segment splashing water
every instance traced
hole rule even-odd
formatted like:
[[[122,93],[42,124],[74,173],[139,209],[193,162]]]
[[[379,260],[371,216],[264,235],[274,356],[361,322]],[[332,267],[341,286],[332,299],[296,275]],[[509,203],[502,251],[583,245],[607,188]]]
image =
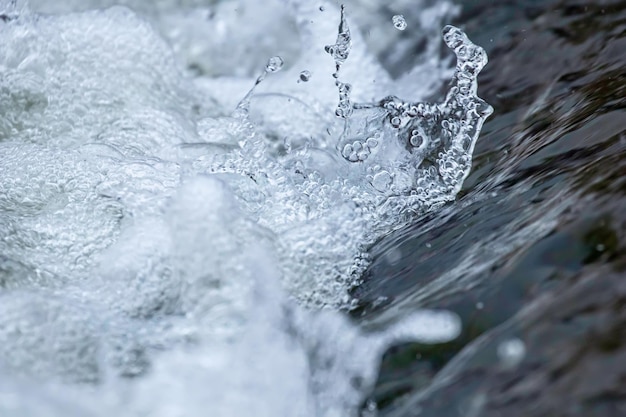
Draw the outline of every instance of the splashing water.
[[[461,326],[456,315],[443,311],[417,311],[377,332],[365,332],[331,309],[320,311],[303,308],[317,306],[351,308],[347,291],[359,283],[360,273],[367,264],[367,247],[379,237],[454,198],[470,168],[472,149],[491,108],[476,95],[476,76],[486,62],[485,53],[456,28],[444,28],[444,40],[457,56],[456,72],[446,97],[442,103],[411,102],[395,97],[359,104],[351,97],[363,91],[338,80],[351,60],[364,60],[362,46],[354,44],[343,7],[336,43],[326,49],[334,60],[335,77],[328,76],[330,88],[339,87],[341,112],[335,117],[326,87],[318,88],[332,63],[327,60],[291,62],[279,73],[284,59],[274,55],[239,104],[221,106],[227,80],[193,79],[183,73],[171,49],[146,21],[124,7],[62,15],[38,15],[12,5],[0,28],[0,341],[0,415],[81,416],[158,416],[241,415],[255,409],[255,415],[354,416],[375,380],[378,362],[386,345],[406,339],[433,343],[455,339]],[[294,21],[309,21],[308,6],[319,16],[319,7],[293,1]],[[303,67],[317,75],[304,84],[292,82]],[[273,89],[283,81],[302,90],[298,96]]]

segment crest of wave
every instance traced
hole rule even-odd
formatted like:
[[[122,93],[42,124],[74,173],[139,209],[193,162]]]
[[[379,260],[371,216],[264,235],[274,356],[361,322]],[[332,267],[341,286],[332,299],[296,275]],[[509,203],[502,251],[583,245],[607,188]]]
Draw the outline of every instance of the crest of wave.
[[[452,200],[469,170],[474,143],[490,107],[476,96],[476,77],[487,57],[456,28],[445,28],[444,39],[457,55],[457,68],[448,94],[441,103],[422,103],[384,96],[394,82],[369,54],[357,31],[344,14],[338,35],[339,11],[326,3],[324,12],[298,1],[280,6],[299,29],[300,57],[283,70],[270,76],[243,100],[233,114],[232,94],[251,82],[185,75],[171,48],[146,20],[124,7],[48,16],[29,12],[0,1],[0,204],[0,414],[19,416],[38,415],[40,404],[53,415],[202,415],[210,406],[216,415],[240,415],[254,408],[258,415],[354,415],[373,382],[382,349],[393,341],[409,338],[430,341],[454,339],[459,321],[448,312],[417,312],[377,333],[362,332],[337,313],[303,310],[291,297],[307,305],[350,306],[346,291],[357,283],[366,248],[382,234],[409,221],[415,214]],[[348,52],[335,79],[329,75],[337,65],[324,51],[325,44]],[[309,83],[296,83],[302,69],[312,73]]]

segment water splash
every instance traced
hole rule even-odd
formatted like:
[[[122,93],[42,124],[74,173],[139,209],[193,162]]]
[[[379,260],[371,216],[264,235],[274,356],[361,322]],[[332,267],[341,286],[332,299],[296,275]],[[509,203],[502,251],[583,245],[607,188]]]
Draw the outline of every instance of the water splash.
[[[200,164],[196,164],[193,172],[234,173],[250,177],[255,182],[237,180],[233,184],[237,194],[259,223],[279,235],[279,244],[286,256],[280,259],[284,270],[284,286],[303,304],[318,306],[332,305],[350,308],[352,301],[344,294],[360,282],[360,275],[367,264],[367,247],[383,234],[410,223],[416,215],[439,207],[455,198],[471,168],[471,156],[483,122],[493,109],[476,95],[477,85],[476,77],[488,60],[484,50],[472,43],[460,29],[448,25],[443,31],[444,40],[457,56],[456,70],[446,98],[440,103],[412,102],[391,96],[374,103],[351,103],[352,86],[335,79],[341,97],[335,114],[342,120],[321,143],[290,144],[285,154],[273,153],[271,139],[257,134],[243,142],[241,152],[206,159]],[[345,12],[342,8],[342,21],[339,27],[338,43],[350,44]],[[339,54],[340,63],[346,62],[348,53]]]
[[[247,93],[242,100],[238,104],[233,117],[247,118],[249,112],[250,102],[251,99],[257,86],[264,81],[268,74],[275,73],[281,70],[284,64],[283,59],[279,56],[274,56],[269,58],[265,66],[264,71],[256,80],[255,84]]]
[[[350,95],[352,88],[351,84],[339,81],[339,73],[342,65],[347,60],[352,44],[349,27],[346,20],[345,7],[343,4],[341,7],[341,16],[340,23],[338,27],[338,32],[337,39],[334,45],[327,45],[324,50],[334,59],[336,71],[332,76],[336,79],[335,83],[339,92],[339,103],[335,112],[336,116],[343,119],[347,119],[352,113],[352,103],[350,99]]]
[[[337,38],[334,45],[326,45],[325,50],[335,61],[336,71],[333,75],[336,79],[338,77],[341,66],[346,60],[348,58],[352,45],[350,31],[347,23],[344,4],[341,7],[341,15]]]
[[[487,57],[456,28],[446,28],[443,35],[458,57],[457,72],[445,101],[438,103],[415,103],[392,97],[371,103],[355,103],[343,83],[345,118],[333,118],[334,89],[327,118],[315,102],[269,91],[258,94],[254,88],[282,65],[273,57],[239,105],[208,110],[207,95],[198,93],[201,80],[184,77],[172,52],[147,22],[123,8],[58,16],[42,16],[20,25],[11,20],[1,29],[0,76],[0,253],[0,390],[0,414],[20,416],[33,414],[34,396],[52,416],[204,415],[235,416],[254,410],[256,415],[354,416],[374,381],[381,353],[388,344],[410,339],[431,343],[455,339],[461,326],[456,315],[446,312],[413,311],[404,320],[373,332],[363,331],[332,309],[318,311],[310,307],[351,308],[347,290],[356,285],[368,260],[367,247],[383,234],[412,220],[416,214],[453,199],[470,165],[473,143],[490,108],[476,96],[475,78]],[[288,136],[290,147],[280,149],[284,139],[254,119],[255,110],[269,101],[284,116],[286,133],[304,125],[308,134],[320,130],[325,133],[300,141]],[[273,75],[261,88],[269,89],[284,74],[289,83],[304,91],[323,79],[321,68],[302,64],[293,72]],[[346,77],[351,40],[343,12],[334,55],[336,73]],[[302,67],[317,74],[307,85],[293,83]],[[361,62],[356,45],[349,59]],[[39,381],[50,381],[58,390],[50,390]]]

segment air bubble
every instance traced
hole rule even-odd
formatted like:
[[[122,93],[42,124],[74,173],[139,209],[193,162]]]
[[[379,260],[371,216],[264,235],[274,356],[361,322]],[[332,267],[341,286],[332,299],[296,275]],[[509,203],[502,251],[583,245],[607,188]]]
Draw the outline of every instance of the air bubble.
[[[418,148],[423,146],[425,142],[424,138],[423,138],[418,132],[410,137],[410,144],[415,147]]]
[[[378,141],[374,138],[368,138],[366,142],[366,146],[371,149],[376,147],[378,145]]]
[[[396,116],[391,119],[391,125],[395,128],[399,128],[401,124],[401,118]]]
[[[284,64],[284,63],[283,59],[279,56],[274,56],[269,59],[266,65],[265,70],[269,73],[273,73],[277,72],[281,70]]]
[[[403,31],[407,28],[407,24],[405,19],[404,19],[403,15],[395,15],[392,17],[392,21],[394,26],[397,30]]]
[[[347,159],[349,158],[349,157],[353,152],[353,150],[352,145],[348,144],[346,144],[343,149],[342,152],[342,156]]]
[[[307,82],[310,80],[311,76],[311,72],[307,70],[305,70],[301,72],[299,76],[300,81]]]
[[[392,183],[392,179],[391,174],[387,171],[384,170],[376,174],[375,174],[372,180],[372,186],[380,192],[384,192],[388,190]]]

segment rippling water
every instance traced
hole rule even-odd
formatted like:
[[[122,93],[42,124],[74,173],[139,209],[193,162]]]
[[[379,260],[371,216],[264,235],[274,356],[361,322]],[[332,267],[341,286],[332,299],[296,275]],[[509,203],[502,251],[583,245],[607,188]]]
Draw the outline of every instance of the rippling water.
[[[532,301],[567,286],[573,278],[608,266],[623,271],[624,196],[624,4],[617,1],[586,5],[565,1],[488,4],[482,2],[398,1],[385,6],[365,0],[346,3],[347,20],[340,25],[340,8],[332,2],[265,1],[122,2],[129,7],[100,10],[118,2],[32,2],[0,2],[0,386],[0,414],[15,416],[64,415],[237,416],[251,413],[262,416],[481,415],[491,410],[486,384],[470,381],[456,389],[454,383],[478,360],[515,369],[529,347],[521,333],[505,333],[514,317]],[[449,22],[464,28],[472,42],[485,48],[490,61],[478,78],[478,99],[474,77],[486,62],[481,50],[450,26],[443,39],[457,53],[458,65],[442,40],[441,29]],[[503,332],[506,337],[494,352],[480,341]]]

